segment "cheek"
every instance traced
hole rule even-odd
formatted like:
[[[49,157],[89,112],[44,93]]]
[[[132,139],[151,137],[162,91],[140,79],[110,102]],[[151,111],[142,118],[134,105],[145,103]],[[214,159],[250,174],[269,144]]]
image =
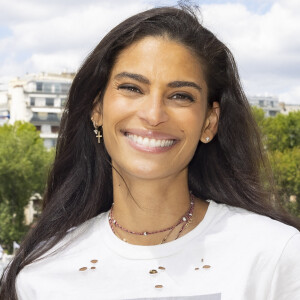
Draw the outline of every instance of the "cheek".
[[[200,140],[201,135],[203,131],[205,117],[205,113],[201,110],[197,110],[189,113],[180,115],[180,122],[182,125],[182,130],[186,133],[184,134],[192,140]]]
[[[120,95],[117,95],[113,92],[107,92],[103,101],[103,122],[105,127],[105,124],[113,124],[121,120],[125,115],[128,109],[128,105],[125,102]]]

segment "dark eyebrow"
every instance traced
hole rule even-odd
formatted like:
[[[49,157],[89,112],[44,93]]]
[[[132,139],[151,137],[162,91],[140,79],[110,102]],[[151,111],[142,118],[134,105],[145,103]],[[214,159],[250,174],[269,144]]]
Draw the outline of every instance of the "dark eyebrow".
[[[130,78],[138,81],[145,84],[150,84],[150,81],[145,77],[139,74],[132,73],[126,72],[121,72],[114,77],[115,79],[124,78]],[[172,88],[187,87],[192,87],[197,89],[197,90],[201,91],[202,89],[200,86],[193,82],[187,81],[174,81],[169,83],[168,82],[167,86]]]
[[[150,84],[150,81],[145,77],[139,74],[124,72],[122,72],[118,74],[113,78],[117,79],[122,78],[130,78],[138,81],[145,84]]]
[[[187,87],[191,87],[195,88],[200,91],[203,89],[200,86],[193,82],[185,81],[175,81],[173,82],[169,82],[167,86],[172,88]]]

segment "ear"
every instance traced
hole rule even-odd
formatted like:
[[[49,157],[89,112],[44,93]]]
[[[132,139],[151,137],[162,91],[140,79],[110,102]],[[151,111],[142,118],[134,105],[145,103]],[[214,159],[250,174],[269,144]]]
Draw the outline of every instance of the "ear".
[[[207,118],[206,118],[202,133],[201,138],[200,137],[201,142],[206,143],[210,142],[212,140],[216,134],[218,130],[218,126],[220,113],[220,106],[218,102],[213,102],[212,108],[208,111]]]
[[[102,126],[103,122],[102,111],[102,105],[100,101],[99,102],[100,96],[100,94],[98,94],[94,100],[93,105],[93,107],[91,115],[91,119],[95,126]]]

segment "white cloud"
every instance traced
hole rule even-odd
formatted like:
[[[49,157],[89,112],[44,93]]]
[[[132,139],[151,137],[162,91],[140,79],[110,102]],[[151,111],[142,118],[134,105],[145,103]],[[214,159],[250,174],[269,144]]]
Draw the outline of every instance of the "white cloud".
[[[204,24],[219,36],[219,38],[227,44],[235,56],[246,91],[250,94],[278,94],[281,100],[296,103],[300,103],[300,91],[296,88],[300,83],[300,39],[298,38],[300,34],[300,2],[293,0],[279,0],[274,2],[269,11],[264,14],[259,14],[248,11],[245,5],[237,4],[207,5],[203,6],[203,12]]]
[[[155,1],[151,0],[138,1],[134,0],[123,1],[119,0],[110,1],[104,0],[55,0],[51,1],[45,0],[0,0],[1,14],[0,24],[10,29],[12,35],[0,39],[0,76],[16,76],[31,72],[69,70],[76,70],[85,57],[96,45],[107,32],[128,16],[151,7]],[[223,41],[227,44],[232,51],[236,59],[246,91],[250,94],[278,94],[281,100],[300,103],[300,92],[298,87],[300,83],[300,25],[300,2],[296,0],[266,0],[262,1],[254,0],[257,10],[249,9],[248,1],[238,0],[242,3],[213,4],[213,0],[202,6],[203,24],[214,32]],[[265,12],[265,7],[272,7]]]
[[[27,72],[36,72],[49,70],[70,69],[76,70],[85,57],[96,45],[107,32],[121,21],[133,14],[149,8],[149,5],[143,3],[143,1],[114,1],[114,2],[90,0],[85,2],[81,1],[47,1],[28,0],[24,1],[19,5],[16,0],[6,1],[0,0],[1,8],[9,25],[13,35],[0,39],[0,59],[0,76],[9,75],[21,75]],[[4,23],[3,18],[0,23]]]
[[[31,69],[38,69],[45,72],[59,72],[64,70],[69,71],[76,71],[75,67],[80,65],[81,61],[79,60],[78,53],[70,51],[64,51],[63,53],[41,54],[35,54],[27,60],[25,64]]]
[[[298,85],[294,85],[288,92],[284,92],[279,94],[279,98],[283,100],[284,102],[289,103],[295,103],[300,104],[300,97],[299,99],[300,91],[300,85],[298,80]],[[295,99],[298,99],[298,101],[295,101]]]

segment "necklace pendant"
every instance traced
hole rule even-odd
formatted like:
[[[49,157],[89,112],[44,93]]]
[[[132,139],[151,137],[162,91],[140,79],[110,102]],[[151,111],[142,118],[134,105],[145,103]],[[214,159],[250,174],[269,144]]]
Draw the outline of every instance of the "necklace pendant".
[[[146,232],[145,232],[143,233],[145,237],[148,233]]]
[[[186,217],[183,217],[182,219],[185,223],[187,221]]]

